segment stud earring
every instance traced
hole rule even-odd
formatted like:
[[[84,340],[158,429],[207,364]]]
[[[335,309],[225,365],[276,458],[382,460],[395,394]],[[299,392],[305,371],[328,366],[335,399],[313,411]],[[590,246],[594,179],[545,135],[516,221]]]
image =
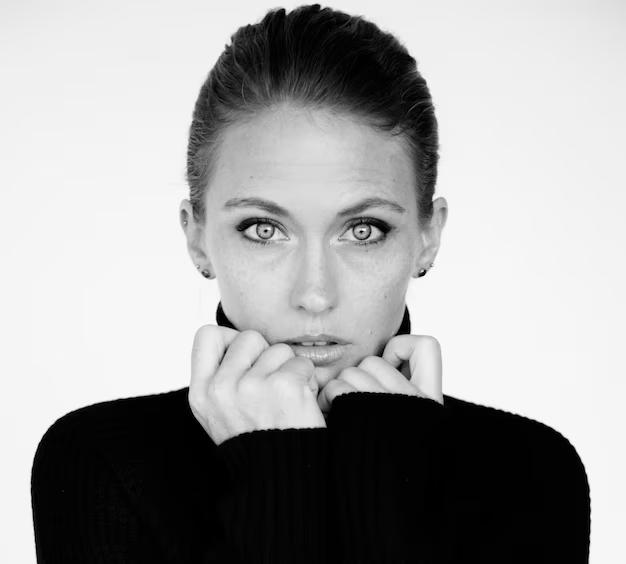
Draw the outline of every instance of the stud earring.
[[[418,277],[422,277],[429,271],[423,268],[419,271],[418,276]],[[435,266],[434,263],[431,263],[431,268]]]
[[[204,277],[209,279],[213,279],[216,277],[212,275],[211,274],[208,270],[205,269],[201,271],[201,272]],[[195,266],[197,267],[195,268],[200,269],[200,266],[198,265]]]

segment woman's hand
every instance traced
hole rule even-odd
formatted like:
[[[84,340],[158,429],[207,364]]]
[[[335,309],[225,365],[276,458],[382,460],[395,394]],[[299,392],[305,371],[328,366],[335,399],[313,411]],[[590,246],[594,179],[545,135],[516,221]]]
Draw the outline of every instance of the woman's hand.
[[[403,394],[433,399],[443,405],[442,382],[442,360],[440,344],[434,337],[426,335],[397,335],[388,342],[381,357],[371,356],[364,358],[358,366],[345,368],[337,378],[329,381],[319,393],[317,400],[322,412],[328,413],[335,398],[345,393],[362,391]],[[396,368],[401,367],[401,372]]]
[[[189,402],[193,414],[217,446],[230,438],[251,431],[269,429],[313,428],[327,427],[317,401],[318,386],[314,371],[315,365],[310,359],[296,356],[288,344],[280,343],[270,346],[260,333],[253,330],[239,331],[226,327],[205,324],[196,332],[192,350]]]

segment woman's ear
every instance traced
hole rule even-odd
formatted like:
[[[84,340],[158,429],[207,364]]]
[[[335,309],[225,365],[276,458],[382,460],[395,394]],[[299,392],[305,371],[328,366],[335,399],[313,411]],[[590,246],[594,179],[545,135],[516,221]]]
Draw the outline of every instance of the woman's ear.
[[[202,265],[202,268],[211,267],[208,264],[208,257],[204,248],[204,228],[196,222],[193,215],[193,211],[191,203],[188,199],[184,199],[179,206],[179,220],[184,233],[187,239],[187,249],[192,261],[194,265]]]
[[[423,268],[428,268],[431,263],[434,263],[439,250],[441,239],[441,235],[447,221],[448,208],[446,198],[440,197],[433,201],[433,213],[430,224],[422,230],[421,234],[423,242],[422,252],[418,255],[415,266],[416,272]]]

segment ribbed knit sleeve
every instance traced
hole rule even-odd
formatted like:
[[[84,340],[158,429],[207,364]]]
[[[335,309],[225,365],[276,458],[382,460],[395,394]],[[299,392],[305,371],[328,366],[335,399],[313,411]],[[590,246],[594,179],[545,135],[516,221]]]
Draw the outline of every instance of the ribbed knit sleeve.
[[[31,478],[31,493],[37,560],[40,564],[136,564],[149,562],[155,564],[164,562],[156,549],[157,545],[138,519],[125,491],[110,466],[84,432],[80,420],[66,417],[53,424],[41,440],[35,455]]]
[[[218,503],[218,511],[225,535],[241,563],[286,564],[296,563],[308,564],[328,562],[327,556],[329,476],[328,432],[327,428],[277,429],[252,431],[226,440],[217,447],[216,454],[224,463],[231,481],[223,490]]]
[[[342,544],[334,550],[339,562],[355,564],[373,562],[400,563],[560,564],[587,564],[589,555],[590,511],[589,486],[583,464],[575,449],[561,434],[538,422],[496,410],[485,416],[468,412],[454,420],[444,406],[432,400],[406,395],[357,392],[339,396],[333,402],[329,420],[332,495],[335,503],[332,526]]]
[[[440,506],[440,492],[438,446],[439,432],[444,412],[443,406],[435,401],[414,396],[365,392],[355,392],[338,396],[333,402],[328,422],[330,437],[331,477],[335,509],[332,526],[341,541],[337,562],[351,563],[380,562],[392,563],[409,562],[437,562],[439,520],[433,512]]]

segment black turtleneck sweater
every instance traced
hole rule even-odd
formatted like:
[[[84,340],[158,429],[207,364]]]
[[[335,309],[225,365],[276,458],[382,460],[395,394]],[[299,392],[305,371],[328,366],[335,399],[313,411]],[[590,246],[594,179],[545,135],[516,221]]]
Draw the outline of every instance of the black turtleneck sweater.
[[[444,395],[444,404],[415,396],[361,392],[342,395],[333,401],[326,428],[255,431],[236,436],[216,446],[194,417],[188,403],[188,387],[167,393],[109,401],[75,410],[56,421],[43,436],[34,459],[31,488],[37,558],[39,564],[118,563],[182,564],[187,563],[391,563],[572,564],[589,562],[590,504],[588,479],[577,451],[562,434],[537,421],[494,408],[482,406]],[[234,328],[219,303],[216,317],[219,325]],[[397,334],[411,334],[408,307]]]

